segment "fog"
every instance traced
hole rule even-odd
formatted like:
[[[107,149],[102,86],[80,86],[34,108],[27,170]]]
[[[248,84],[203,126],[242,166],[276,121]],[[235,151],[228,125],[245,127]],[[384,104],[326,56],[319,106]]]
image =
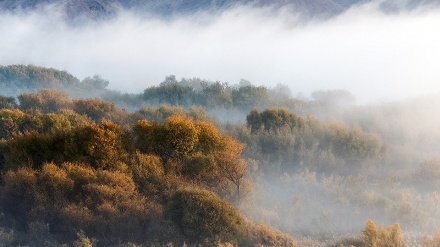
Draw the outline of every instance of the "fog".
[[[375,3],[356,7],[334,18],[323,20],[305,20],[288,10],[258,9],[242,6],[217,14],[201,13],[168,19],[161,19],[137,16],[129,13],[120,13],[115,19],[74,26],[66,23],[60,11],[53,7],[35,11],[31,14],[15,13],[1,13],[0,18],[0,65],[30,64],[66,70],[81,79],[87,76],[98,74],[111,82],[110,87],[128,92],[139,92],[149,86],[158,84],[167,75],[173,74],[180,78],[198,77],[209,80],[236,83],[243,78],[257,85],[273,86],[279,83],[289,85],[293,93],[302,93],[306,95],[315,90],[344,89],[352,92],[360,103],[400,99],[405,97],[440,91],[440,71],[436,66],[440,60],[440,34],[437,29],[440,24],[439,9],[421,8],[388,14],[381,12]]]

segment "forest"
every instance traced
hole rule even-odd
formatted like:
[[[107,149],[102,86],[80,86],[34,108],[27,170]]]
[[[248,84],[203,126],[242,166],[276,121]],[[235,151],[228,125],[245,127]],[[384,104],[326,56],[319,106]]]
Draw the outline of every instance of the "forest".
[[[288,87],[280,84],[273,88],[255,85],[244,79],[234,84],[197,78],[183,78],[179,80],[173,75],[166,76],[163,81],[136,94],[109,89],[110,82],[97,75],[80,80],[66,71],[29,65],[0,66],[0,245],[5,246],[311,246],[392,246],[440,246],[440,214],[439,210],[440,160],[439,150],[440,98],[438,94],[398,101],[359,105],[352,93],[342,90],[315,91],[310,98],[293,95]]]

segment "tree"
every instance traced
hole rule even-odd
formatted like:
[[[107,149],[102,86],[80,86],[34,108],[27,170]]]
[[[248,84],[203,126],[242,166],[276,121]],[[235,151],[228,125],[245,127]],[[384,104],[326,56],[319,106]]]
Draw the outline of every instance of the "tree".
[[[18,134],[22,131],[23,125],[24,120],[26,116],[24,115],[26,114],[19,110],[0,109],[0,139],[7,139],[13,136]]]
[[[216,164],[222,176],[234,184],[236,189],[236,198],[238,204],[240,201],[240,189],[241,183],[245,173],[247,166],[245,161],[240,158],[244,145],[235,140],[228,136],[223,136],[223,148],[224,149],[215,154]]]
[[[159,87],[150,87],[145,90],[143,95],[146,102],[157,104],[165,104],[187,106],[191,105],[194,98],[194,92],[193,88],[183,83],[176,80],[175,76],[167,76],[165,81],[161,83]]]
[[[198,103],[208,108],[230,108],[232,104],[232,98],[230,85],[229,87],[227,83],[214,82],[216,83],[202,83],[202,89],[198,95],[197,99],[199,99]]]
[[[0,109],[14,109],[18,107],[18,106],[14,97],[9,97],[0,95]]]
[[[105,169],[112,169],[117,168],[118,162],[123,162],[126,158],[126,154],[124,148],[122,127],[110,121],[105,120],[99,125],[93,123],[84,127],[79,129],[75,134],[77,140],[82,140],[77,144],[81,143],[82,147],[78,147],[79,150],[84,149],[85,153],[90,159],[90,161],[95,167]],[[70,143],[74,145],[77,143]]]
[[[94,77],[87,77],[80,82],[85,86],[86,89],[92,89],[90,90],[97,89],[99,90],[106,89],[109,84],[109,81],[102,79],[101,76],[97,75],[92,76]]]
[[[101,121],[105,118],[109,119],[109,115],[117,110],[115,104],[95,98],[96,99],[77,99],[73,100],[73,107],[74,111],[82,115],[86,115],[91,118],[91,119],[97,123]]]
[[[20,105],[20,109],[24,110],[29,109],[35,109],[45,113],[55,112],[62,109],[71,107],[69,98],[66,93],[56,91],[52,89],[41,89],[34,93],[24,93],[18,96],[19,101]]]
[[[264,105],[268,100],[268,95],[267,88],[266,88],[262,86],[258,87],[251,85],[243,85],[245,86],[241,86],[237,89],[233,89],[232,92],[232,100],[233,106],[234,106],[241,109],[250,109],[257,106]]]
[[[169,159],[181,160],[186,155],[193,151],[198,141],[197,130],[192,120],[179,116],[171,116],[162,124],[154,123],[150,124],[147,120],[140,120],[133,128],[133,135],[135,147],[141,151],[147,153],[152,153],[158,155],[165,164]]]
[[[62,71],[51,68],[47,68],[30,65],[10,65],[8,66],[0,66],[0,85],[8,88],[12,88],[19,92],[24,90],[28,91],[33,90],[40,88],[57,88],[77,86],[79,82],[77,78],[65,71]]]
[[[397,222],[393,225],[386,228],[382,227],[378,230],[376,224],[372,220],[368,220],[367,224],[362,232],[364,236],[364,242],[366,246],[371,247],[404,247],[405,245],[401,232],[399,223]]]
[[[289,113],[287,109],[279,108],[269,108],[264,111],[260,113],[255,109],[250,112],[247,116],[246,119],[248,127],[251,129],[251,133],[255,134],[261,130],[270,133],[277,133],[286,130],[289,132],[294,132],[296,127],[297,130],[305,126],[304,120],[299,117],[293,113]]]
[[[163,155],[166,159],[171,158],[175,158],[180,159],[184,156],[188,154],[193,150],[195,146],[198,141],[197,130],[192,120],[188,119],[178,116],[173,116],[164,121],[163,128],[164,140],[157,140],[163,142],[161,146],[162,146],[161,155]]]
[[[247,125],[250,129],[252,134],[255,134],[261,130],[263,125],[262,120],[260,115],[256,109],[254,109],[247,115],[246,120]]]
[[[208,122],[203,121],[201,122],[196,122],[195,126],[197,131],[197,142],[195,146],[195,151],[198,151],[203,153],[204,154],[208,154],[214,152],[220,148],[221,148],[222,142],[223,142],[223,138],[216,128],[213,124]]]
[[[371,220],[368,220],[368,221],[363,231],[362,232],[364,236],[364,241],[367,247],[378,247],[377,242],[378,242],[377,237],[378,239],[377,232],[377,227],[375,223]]]

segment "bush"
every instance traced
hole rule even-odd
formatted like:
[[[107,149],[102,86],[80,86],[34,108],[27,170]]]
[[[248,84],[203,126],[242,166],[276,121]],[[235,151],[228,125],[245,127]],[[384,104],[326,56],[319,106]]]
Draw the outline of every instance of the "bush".
[[[240,241],[244,236],[246,227],[243,219],[237,211],[232,207],[212,193],[204,190],[190,189],[184,189],[176,192],[172,198],[166,214],[178,227],[183,234],[192,242],[196,242],[206,240],[212,242],[217,240],[226,241]]]
[[[279,231],[273,229],[265,225],[261,224],[256,225],[251,223],[248,225],[246,246],[279,246],[294,247],[299,246],[294,239],[288,235]]]

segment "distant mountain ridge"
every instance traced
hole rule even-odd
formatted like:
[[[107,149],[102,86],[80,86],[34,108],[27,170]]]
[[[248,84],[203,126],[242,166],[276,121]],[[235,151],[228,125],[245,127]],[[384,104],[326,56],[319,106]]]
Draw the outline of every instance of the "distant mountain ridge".
[[[122,10],[132,10],[136,12],[145,12],[161,16],[166,16],[178,14],[188,14],[203,10],[212,11],[217,11],[227,9],[235,5],[250,5],[258,7],[265,6],[281,7],[286,6],[294,10],[307,16],[326,16],[339,14],[349,7],[364,0],[148,0],[144,1],[136,0],[71,0],[67,1],[63,0],[0,0],[0,10],[12,11],[17,10],[24,10],[22,11],[32,10],[42,6],[50,4],[59,5],[63,7],[69,17],[75,17],[82,16],[96,18],[111,16]]]
[[[83,17],[97,19],[115,16],[120,10],[130,10],[139,13],[146,13],[164,17],[183,14],[189,14],[201,11],[221,11],[237,5],[250,5],[256,7],[268,6],[277,8],[284,7],[289,7],[294,11],[302,14],[307,17],[333,16],[343,12],[354,5],[370,2],[373,0],[146,0],[144,1],[138,0],[41,0],[0,0],[0,10],[7,11],[14,11],[19,10],[24,11],[33,10],[50,4],[62,7],[69,18]],[[439,4],[440,0],[382,0],[381,5],[386,11],[402,8],[413,8],[425,4]]]

